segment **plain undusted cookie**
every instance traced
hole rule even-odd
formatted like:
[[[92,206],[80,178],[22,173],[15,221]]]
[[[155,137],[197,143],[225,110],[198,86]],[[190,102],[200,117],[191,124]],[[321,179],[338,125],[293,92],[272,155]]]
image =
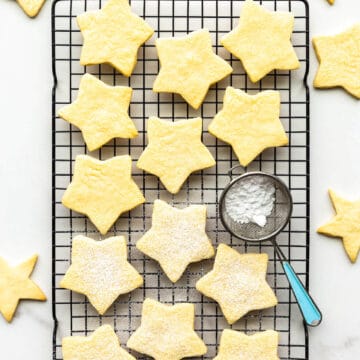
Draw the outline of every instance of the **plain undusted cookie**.
[[[300,64],[296,54],[291,43],[291,36],[294,25],[294,15],[289,12],[285,12],[281,11],[271,12],[252,0],[246,0],[243,6],[238,26],[222,38],[221,43],[227,50],[240,59],[246,71],[252,82],[256,82],[275,69],[284,70],[290,70],[299,68]]]
[[[8,322],[12,321],[14,315],[20,300],[24,299],[45,301],[46,297],[42,291],[30,278],[30,276],[36,264],[38,256],[35,255],[24,262],[14,267],[9,266],[7,262],[2,258],[0,256],[0,312]]]
[[[229,324],[232,324],[242,317],[250,311],[263,309],[275,306],[277,303],[277,299],[273,291],[266,281],[266,275],[268,260],[267,254],[241,254],[225,244],[220,244],[217,251],[213,270],[198,280],[196,284],[196,289],[204,295],[213,299],[218,302],[225,317]]]
[[[210,33],[205,29],[195,31],[184,37],[174,38],[161,38],[156,40],[156,46],[161,66],[160,71],[154,83],[153,88],[154,92],[167,92],[180,94],[187,102],[191,106],[196,109],[200,107],[211,85],[219,81],[229,75],[232,71],[232,67],[225,61],[213,52]]]
[[[333,5],[335,1],[336,0],[327,0],[329,4]]]
[[[81,130],[86,144],[90,152],[96,150],[112,139],[117,137],[122,138],[133,138],[137,136],[138,132],[133,122],[128,114],[128,110],[132,93],[132,88],[123,86],[109,86],[90,74],[85,74],[82,78],[80,83],[78,97],[73,103],[64,107],[59,110],[59,114],[63,119],[76,126]]]
[[[156,360],[179,360],[183,358],[201,356],[207,352],[207,348],[203,341],[194,331],[194,305],[187,303],[181,303],[174,305],[168,305],[162,304],[154,300],[147,298],[143,304],[141,323],[140,327],[132,334],[127,343],[129,348],[152,357]]]
[[[30,17],[36,17],[40,11],[42,7],[45,2],[45,0],[16,0],[17,2],[26,14]]]
[[[131,177],[131,170],[132,164],[131,157],[127,155],[119,156],[114,157],[105,161],[102,161],[86,155],[78,155],[76,158],[72,181],[64,193],[62,200],[62,204],[68,208],[88,216],[92,222],[102,234],[106,234],[110,228],[122,213],[130,210],[143,203],[145,200],[141,192],[136,184]]]
[[[183,209],[178,209],[171,206],[161,200],[155,200],[152,217],[152,227],[139,240],[136,245],[139,250],[159,262],[165,273],[173,283],[178,281],[189,264],[195,262],[212,257],[214,254],[214,250],[205,231],[206,223],[206,205],[192,205]]]
[[[352,95],[360,99],[360,53],[358,49],[360,46],[360,23],[339,34],[331,36],[317,36],[313,38],[313,45],[318,59],[320,63],[317,73],[314,80],[314,87],[321,88],[342,87]]]
[[[278,332],[271,330],[261,332],[250,335],[246,335],[245,333],[228,329],[224,329],[222,333],[220,341],[220,345],[218,354],[213,360],[252,360],[250,359],[259,360],[280,360],[278,353],[278,348],[279,336]]]
[[[95,330],[91,335],[86,337],[82,336],[71,336],[63,338],[62,345],[63,359],[66,360],[137,360],[126,351],[120,347],[120,343],[118,338],[113,329],[110,325],[103,325]]]
[[[127,260],[127,245],[124,236],[111,237],[105,240],[97,241],[80,235],[73,239],[72,246],[71,265],[60,283],[61,287],[86,295],[90,302],[102,316],[107,310],[120,295],[125,294],[143,285],[143,278]]]
[[[318,228],[318,232],[329,236],[342,238],[344,247],[347,254],[352,262],[356,262],[360,248],[360,200],[351,202],[340,197],[332,190],[329,190],[329,195],[336,213],[336,214],[332,220],[326,224]]]
[[[154,31],[144,20],[132,12],[128,0],[109,0],[101,10],[87,12],[77,17],[78,24],[84,39],[80,60],[81,65],[91,65],[95,64],[108,63],[114,67],[125,76],[130,76],[137,62],[137,55],[139,47],[151,37]]]
[[[280,119],[280,93],[277,91],[264,91],[254,95],[250,95],[239,89],[235,89],[231,87],[227,87],[224,98],[224,104],[222,110],[216,114],[208,129],[211,134],[231,145],[242,166],[246,166],[260,154],[265,148],[287,145],[288,139]]]
[[[190,174],[196,171],[211,167],[215,165],[215,161],[210,152],[201,141],[202,127],[202,119],[198,118],[178,121],[174,122],[162,120],[152,116],[148,121],[148,145],[140,157],[137,163],[137,167],[159,177],[161,181],[167,190],[174,194],[178,193],[181,187]]]

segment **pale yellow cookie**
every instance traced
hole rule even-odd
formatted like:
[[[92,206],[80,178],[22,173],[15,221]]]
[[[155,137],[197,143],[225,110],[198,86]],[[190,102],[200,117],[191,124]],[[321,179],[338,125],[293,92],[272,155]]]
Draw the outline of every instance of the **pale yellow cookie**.
[[[178,281],[189,264],[195,262],[210,258],[214,255],[214,250],[208,237],[205,232],[206,222],[206,205],[192,205],[183,209],[178,209],[171,206],[161,200],[155,200],[152,217],[152,224],[151,229],[144,234],[137,243],[136,247],[141,251],[150,257],[158,261],[165,273],[172,282]]]
[[[143,281],[142,277],[136,270],[127,260],[127,245],[124,236],[111,237],[101,241],[96,241],[90,238],[79,235],[73,239],[72,246],[71,265],[60,283],[61,287],[86,295],[90,302],[102,316],[107,310],[120,295],[128,293],[142,285]]]
[[[105,161],[102,161],[86,155],[78,155],[76,158],[72,181],[64,193],[62,200],[63,205],[68,208],[88,216],[92,222],[102,234],[106,234],[110,228],[121,214],[132,209],[145,201],[144,197],[136,184],[131,177],[131,170],[132,164],[131,157],[127,155],[114,157]]]
[[[179,360],[183,358],[201,356],[207,352],[207,347],[198,335],[194,332],[194,304],[182,303],[174,305],[168,305],[162,304],[154,300],[147,298],[143,304],[141,323],[140,327],[132,334],[127,343],[128,347],[136,351],[150,356],[156,360]]]
[[[14,267],[10,267],[4,259],[0,257],[0,313],[3,315],[7,322],[11,322],[20,300],[23,299],[45,301],[46,297],[42,291],[30,278],[30,276],[36,264],[38,256],[36,254],[24,262]]]
[[[220,244],[217,251],[213,270],[198,280],[196,284],[196,289],[204,295],[213,299],[218,302],[225,317],[229,324],[232,324],[249,312],[249,311],[263,309],[275,306],[277,303],[277,299],[274,293],[266,281],[266,275],[268,260],[267,254],[241,254],[225,244]]]
[[[227,87],[224,98],[224,104],[222,110],[216,114],[208,129],[211,134],[231,145],[242,166],[246,166],[260,154],[265,148],[288,145],[288,138],[280,121],[280,93],[277,91],[264,91],[254,95],[250,95],[239,89],[235,89],[231,87]]]
[[[278,348],[279,336],[278,332],[271,330],[261,332],[250,335],[246,335],[245,333],[228,329],[224,329],[222,333],[220,343],[218,354],[213,360],[252,360],[250,359],[259,360],[280,360],[278,353]]]
[[[336,213],[336,214],[332,220],[326,224],[318,228],[318,232],[329,236],[342,238],[344,247],[347,254],[351,261],[351,262],[355,263],[359,254],[360,246],[360,200],[354,201],[350,201],[343,199],[336,194],[333,190],[329,190],[329,195]]]
[[[73,103],[64,107],[59,110],[59,116],[70,123],[80,128],[89,151],[96,150],[112,139],[117,137],[122,138],[132,138],[136,137],[138,133],[134,124],[128,114],[128,108],[131,100],[132,90],[130,87],[118,86],[109,86],[90,74],[85,74],[82,78],[80,83],[78,97]]]
[[[63,338],[62,343],[63,360],[137,360],[120,346],[119,340],[113,329],[110,325],[103,325],[95,330],[90,336],[71,336]]]
[[[26,14],[30,17],[36,17],[40,11],[42,7],[45,2],[45,0],[16,0],[17,2]]]
[[[77,17],[78,24],[84,39],[80,60],[81,65],[91,65],[95,64],[108,63],[114,67],[125,76],[130,76],[137,62],[137,55],[139,47],[151,37],[154,31],[144,20],[132,12],[128,0],[108,0],[101,10],[87,12]]]
[[[314,87],[321,88],[343,87],[347,91],[354,96],[360,99],[360,54],[358,50],[360,46],[360,23],[339,34],[331,36],[317,36],[313,38],[313,45],[320,64],[313,83]]]
[[[225,61],[213,52],[210,33],[206,28],[193,32],[184,37],[172,38],[161,38],[156,40],[156,46],[161,66],[160,71],[154,83],[153,88],[154,92],[167,92],[180,94],[187,102],[191,106],[196,109],[200,107],[211,85],[219,81],[229,75],[232,71],[231,66]]]
[[[222,38],[221,43],[227,50],[240,59],[251,81],[256,83],[274,69],[287,70],[298,69],[300,64],[291,42],[291,36],[294,25],[294,15],[289,12],[278,11],[274,12],[267,10],[258,3],[251,0],[246,0],[243,6],[238,26]]]
[[[202,127],[202,118],[197,118],[173,122],[162,120],[152,116],[148,121],[148,145],[140,157],[137,163],[137,167],[159,177],[161,181],[167,190],[174,194],[178,193],[181,187],[190,174],[196,171],[211,167],[215,165],[215,160],[209,151],[201,141]]]

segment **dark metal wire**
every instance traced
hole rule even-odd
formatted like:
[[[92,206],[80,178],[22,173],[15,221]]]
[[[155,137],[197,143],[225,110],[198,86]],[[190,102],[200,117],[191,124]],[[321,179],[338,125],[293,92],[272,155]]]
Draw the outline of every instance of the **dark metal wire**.
[[[231,327],[246,332],[274,329],[280,332],[280,359],[299,360],[308,359],[308,330],[300,326],[301,316],[281,268],[277,263],[275,251],[271,244],[246,245],[230,237],[219,221],[217,200],[228,179],[227,172],[237,161],[229,146],[210,136],[206,130],[209,122],[216,112],[221,109],[224,90],[229,84],[251,93],[268,89],[275,89],[281,91],[282,107],[281,119],[286,125],[290,143],[288,147],[266,150],[248,169],[266,171],[281,177],[288,185],[294,198],[294,212],[288,225],[277,240],[308,287],[309,279],[309,90],[307,84],[309,60],[309,10],[306,0],[264,0],[258,1],[273,10],[292,10],[295,14],[294,46],[298,50],[303,71],[300,80],[293,79],[295,72],[275,71],[255,85],[249,81],[238,60],[224,50],[219,43],[220,37],[238,22],[240,0],[132,0],[133,10],[154,26],[156,36],[179,36],[202,27],[208,28],[213,36],[214,51],[231,63],[235,71],[231,76],[212,87],[201,109],[194,112],[178,95],[152,94],[151,87],[159,68],[153,39],[140,49],[138,64],[129,80],[107,65],[91,66],[84,69],[78,63],[82,42],[75,18],[79,13],[101,7],[101,0],[54,0],[52,8],[52,51],[54,82],[52,112],[52,159],[52,198],[52,243],[52,306],[54,322],[53,343],[53,360],[62,360],[61,341],[62,336],[89,334],[101,324],[108,323],[113,325],[124,347],[129,336],[139,325],[142,301],[149,296],[165,303],[192,302],[196,307],[195,329],[208,345],[208,353],[202,359],[212,359],[216,353],[222,329],[229,328],[216,304],[195,291],[195,281],[212,268],[212,260],[191,265],[179,282],[172,285],[156,263],[142,255],[135,247],[136,240],[150,227],[153,200],[160,197],[178,206],[184,206],[190,203],[206,203],[208,207],[208,232],[215,245],[221,242],[228,243],[241,252],[266,252],[269,256],[268,279],[279,299],[279,305],[273,309],[251,313]],[[178,195],[170,196],[156,178],[133,168],[135,180],[145,194],[146,203],[119,219],[109,235],[125,234],[128,240],[129,260],[143,275],[145,285],[128,295],[121,296],[104,316],[99,316],[84,296],[59,288],[59,281],[70,264],[71,237],[81,233],[99,239],[98,233],[86,217],[69,211],[61,205],[61,197],[71,179],[75,155],[87,152],[78,129],[67,124],[56,115],[59,108],[75,99],[79,80],[86,70],[112,85],[127,85],[133,88],[134,94],[129,111],[139,130],[139,138],[129,141],[118,139],[110,142],[92,156],[103,158],[130,153],[135,163],[146,143],[146,120],[149,115],[172,119],[200,116],[204,119],[203,141],[217,160],[215,168],[193,174]],[[135,354],[140,359],[147,358],[139,354]],[[297,89],[303,80],[303,89]]]

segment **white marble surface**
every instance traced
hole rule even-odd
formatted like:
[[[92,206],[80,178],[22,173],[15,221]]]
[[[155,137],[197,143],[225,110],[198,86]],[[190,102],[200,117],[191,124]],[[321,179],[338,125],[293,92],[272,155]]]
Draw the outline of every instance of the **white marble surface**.
[[[0,147],[2,155],[0,159],[0,220],[2,231],[0,242],[0,254],[13,262],[26,258],[36,251],[41,256],[33,277],[51,298],[51,96],[50,5],[49,0],[36,20],[28,19],[13,0],[1,0],[0,5],[0,110]],[[318,236],[313,229],[333,215],[326,191],[329,185],[350,198],[360,198],[360,103],[341,90],[317,91],[312,89],[311,122],[311,289],[324,314],[324,320],[320,327],[310,330],[310,359],[335,360],[355,360],[360,358],[360,285],[360,264],[351,265],[344,252],[340,241]],[[0,317],[0,359],[46,360],[51,358],[52,331],[51,302],[45,303],[22,303],[12,324],[8,325]],[[325,34],[339,31],[359,20],[360,4],[359,0],[336,0],[335,6],[330,7],[325,0],[311,0],[311,34]],[[317,64],[312,50],[310,81],[313,77]]]

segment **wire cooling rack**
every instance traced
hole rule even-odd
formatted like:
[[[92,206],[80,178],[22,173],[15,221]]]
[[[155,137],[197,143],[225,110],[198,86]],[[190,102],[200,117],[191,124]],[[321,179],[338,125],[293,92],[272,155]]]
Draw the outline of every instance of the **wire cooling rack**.
[[[225,88],[230,85],[253,93],[267,89],[278,89],[281,94],[281,120],[289,136],[289,146],[267,150],[249,166],[248,170],[262,170],[279,176],[289,185],[294,201],[294,209],[290,223],[278,237],[278,243],[304,282],[308,284],[309,266],[309,95],[306,83],[309,53],[309,15],[306,0],[264,0],[259,2],[270,9],[292,11],[295,15],[295,28],[293,42],[302,66],[298,71],[275,71],[255,85],[249,81],[240,63],[219,45],[219,39],[237,24],[243,1],[219,0],[132,0],[131,5],[134,12],[141,16],[156,30],[154,36],[139,51],[138,62],[132,76],[127,79],[106,64],[84,68],[78,63],[83,40],[76,23],[76,16],[85,11],[101,8],[103,0],[55,0],[52,11],[53,68],[55,80],[53,98],[53,313],[55,321],[53,359],[62,359],[61,340],[63,336],[89,334],[102,324],[108,323],[114,327],[123,345],[134,330],[139,326],[142,303],[147,296],[165,303],[192,302],[196,308],[195,329],[209,347],[205,359],[212,359],[216,353],[222,329],[229,327],[216,304],[195,290],[195,282],[212,267],[213,259],[190,266],[180,281],[173,285],[164,275],[157,263],[141,254],[135,247],[136,240],[150,227],[153,200],[160,198],[181,207],[193,203],[206,203],[208,210],[207,231],[215,246],[221,242],[229,244],[241,252],[265,252],[269,254],[268,280],[279,300],[278,306],[264,311],[251,313],[231,327],[235,329],[250,332],[268,329],[274,329],[280,332],[279,352],[281,359],[308,359],[308,335],[280,264],[271,245],[247,245],[229,236],[220,223],[216,200],[229,180],[227,170],[238,163],[230,147],[214,138],[206,131],[212,118],[221,108]],[[120,218],[108,234],[125,234],[128,240],[129,260],[145,278],[144,286],[125,296],[121,296],[104,316],[99,316],[84,296],[59,288],[59,282],[70,264],[71,240],[76,234],[84,234],[96,239],[102,238],[87,218],[62,206],[61,198],[72,177],[75,155],[87,153],[80,131],[57,117],[58,109],[76,98],[80,79],[85,71],[93,74],[108,84],[132,86],[134,92],[129,112],[139,131],[139,136],[131,141],[116,139],[90,155],[103,159],[116,155],[130,154],[135,164],[146,144],[146,119],[153,115],[166,119],[177,119],[201,116],[204,121],[203,141],[216,159],[216,167],[193,174],[176,196],[169,195],[154,176],[142,172],[133,165],[133,176],[147,199],[146,203]],[[202,107],[196,112],[177,95],[153,93],[151,88],[160,67],[153,42],[156,37],[180,36],[203,27],[208,28],[213,38],[214,50],[231,64],[234,70],[232,75],[211,88]],[[139,354],[135,354],[140,359],[147,359]]]

